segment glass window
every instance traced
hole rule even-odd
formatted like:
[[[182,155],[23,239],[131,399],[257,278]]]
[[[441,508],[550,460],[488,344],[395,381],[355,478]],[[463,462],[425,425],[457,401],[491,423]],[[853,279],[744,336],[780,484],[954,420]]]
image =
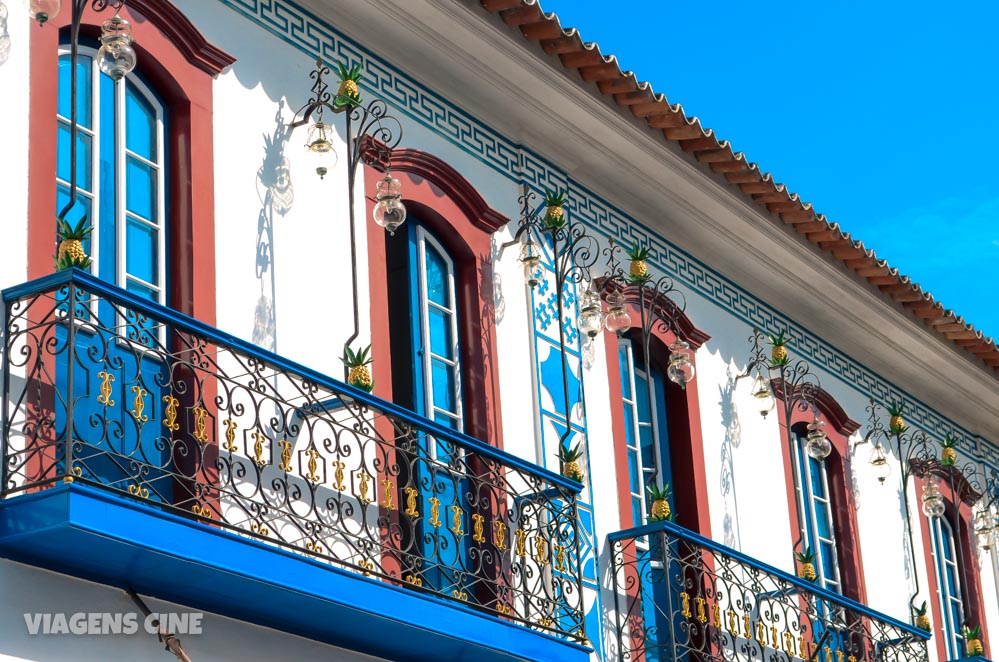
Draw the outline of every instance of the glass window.
[[[418,355],[422,369],[422,397],[425,415],[441,424],[460,432],[464,428],[463,423],[458,338],[454,264],[441,244],[421,226],[415,226],[416,266],[419,303]],[[431,456],[438,460],[443,449],[430,448]]]
[[[959,579],[954,532],[950,524],[945,517],[930,519],[933,557],[936,569],[941,611],[943,615],[943,628],[949,659],[956,659],[963,657],[964,647],[961,629],[965,621],[964,616],[961,588]]]
[[[834,592],[842,593],[842,589],[836,536],[826,463],[808,456],[805,450],[806,438],[800,433],[796,433],[797,480],[796,493],[804,519],[801,534],[802,539],[815,555],[815,567],[819,585]]]
[[[165,217],[164,118],[163,107],[149,89],[135,76],[131,74],[117,84],[96,66],[92,49],[82,48],[78,60],[77,109],[78,117],[76,202],[65,218],[74,226],[85,214],[93,228],[85,248],[92,259],[91,271],[96,275],[158,303],[165,303]],[[58,94],[57,204],[60,211],[70,199],[70,122],[71,94],[69,53],[60,54]]]
[[[619,345],[619,356],[629,473],[629,486],[633,520],[636,526],[646,523],[650,505],[647,493],[647,486],[653,483],[660,487],[671,482],[668,454],[664,451],[668,446],[665,412],[665,392],[662,374],[655,370],[651,371],[653,398],[649,397],[650,389],[649,374],[636,359],[632,342],[623,338]],[[672,510],[674,504],[670,493],[670,505]]]

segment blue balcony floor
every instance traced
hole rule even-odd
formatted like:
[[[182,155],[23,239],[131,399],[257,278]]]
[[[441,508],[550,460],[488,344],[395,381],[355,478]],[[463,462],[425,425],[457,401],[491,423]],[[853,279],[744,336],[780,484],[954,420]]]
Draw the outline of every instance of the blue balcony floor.
[[[0,501],[0,556],[113,586],[134,588],[137,592],[376,656],[399,661],[434,659],[483,662],[524,660],[554,662],[583,662],[589,659],[590,649],[430,596],[351,573],[275,547],[169,513],[76,482]]]

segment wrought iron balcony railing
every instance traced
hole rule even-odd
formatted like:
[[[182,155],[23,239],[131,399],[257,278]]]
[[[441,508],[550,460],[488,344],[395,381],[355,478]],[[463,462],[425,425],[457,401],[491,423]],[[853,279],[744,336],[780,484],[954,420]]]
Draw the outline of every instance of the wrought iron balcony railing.
[[[610,535],[617,618],[616,631],[621,660],[660,661],[769,661],[812,660],[816,662],[926,662],[928,633],[874,611],[861,604],[758,561],[669,522],[659,522]]]
[[[63,483],[85,484],[168,511],[402,587],[427,592],[530,627],[574,639],[583,638],[575,483],[405,410],[78,271],[72,269],[5,291],[2,498],[10,499]],[[317,351],[337,352],[317,341]]]

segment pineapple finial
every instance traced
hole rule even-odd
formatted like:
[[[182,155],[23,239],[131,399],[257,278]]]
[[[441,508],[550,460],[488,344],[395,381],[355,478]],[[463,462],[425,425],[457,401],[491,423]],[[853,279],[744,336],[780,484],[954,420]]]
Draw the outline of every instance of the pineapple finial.
[[[57,217],[57,236],[59,240],[55,262],[58,271],[74,267],[85,269],[90,268],[91,260],[84,249],[83,242],[93,229],[87,222],[87,218],[85,214],[76,225],[72,226],[65,220]]]
[[[348,369],[347,383],[355,387],[370,393],[373,389],[374,384],[368,366],[372,360],[369,355],[371,347],[370,345],[356,352],[355,353],[349,345],[344,345],[344,356],[340,359]]]

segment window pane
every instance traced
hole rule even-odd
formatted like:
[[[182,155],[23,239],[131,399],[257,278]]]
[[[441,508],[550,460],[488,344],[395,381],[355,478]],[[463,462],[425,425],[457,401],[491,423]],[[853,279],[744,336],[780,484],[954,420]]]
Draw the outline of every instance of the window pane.
[[[433,354],[455,360],[455,355],[451,329],[451,316],[432,306],[428,306],[429,314],[429,322],[430,344],[431,350]]]
[[[449,412],[456,412],[456,405],[454,396],[455,386],[454,368],[438,360],[433,359],[432,366],[433,402],[434,406]]]
[[[93,128],[91,109],[92,105],[92,60],[89,56],[79,55],[77,62],[77,121],[79,125],[88,128]],[[59,59],[58,102],[58,114],[69,119],[71,112],[71,78],[70,55],[61,55]]]
[[[629,451],[628,454],[629,476],[630,482],[630,491],[637,494],[643,494],[642,483],[642,477],[639,475],[638,460],[637,452]]]
[[[832,532],[829,525],[829,517],[830,515],[829,508],[826,504],[815,501],[815,516],[818,521],[815,524],[819,534],[821,537],[832,539]]]
[[[812,495],[819,498],[826,498],[825,488],[823,481],[823,465],[813,458],[807,457],[810,476],[810,480]]]
[[[126,167],[126,210],[154,222],[158,220],[155,214],[155,204],[157,192],[156,179],[157,174],[155,170],[129,156]]]
[[[135,219],[128,218],[126,234],[126,269],[127,273],[154,285],[158,285],[158,234],[157,230]]]
[[[151,161],[157,161],[156,148],[156,114],[148,102],[133,85],[129,84],[126,87],[126,145],[127,149],[140,155]]]
[[[426,283],[428,299],[446,308],[450,308],[450,298],[448,289],[448,270],[446,262],[429,243],[424,243],[426,260]]]
[[[632,497],[632,510],[633,522],[637,525],[642,524],[642,510],[641,499]]]
[[[653,430],[650,425],[640,425],[639,432],[641,444],[641,452],[643,469],[650,472],[657,464],[654,455],[654,447],[655,449]]]
[[[632,399],[631,386],[631,366],[628,349],[626,345],[619,346],[619,353],[622,395],[624,399]]]
[[[75,226],[84,215],[92,222],[93,218],[92,213],[92,204],[90,199],[85,196],[78,194],[74,206],[66,215],[66,220],[71,226]],[[61,185],[57,185],[57,214],[69,202],[69,191],[68,187]],[[91,255],[92,233],[90,234],[84,243],[84,248],[87,253]]]
[[[636,372],[634,381],[636,390],[635,399],[638,406],[638,417],[640,422],[646,423],[651,422],[651,417],[650,404],[648,394],[648,388],[645,376]]]
[[[633,413],[633,408],[629,403],[624,403],[624,411],[626,434],[626,442],[629,447],[637,448],[638,444],[635,435]]]
[[[88,191],[92,191],[92,138],[81,132],[77,132],[77,186]],[[70,181],[71,168],[70,129],[69,125],[59,121],[58,126],[58,139],[57,152],[58,156],[57,171],[57,177],[67,182]]]
[[[836,566],[835,549],[831,544],[825,543],[821,543],[819,552],[821,556],[822,569],[827,577],[834,580],[836,579],[836,574],[835,570]]]

